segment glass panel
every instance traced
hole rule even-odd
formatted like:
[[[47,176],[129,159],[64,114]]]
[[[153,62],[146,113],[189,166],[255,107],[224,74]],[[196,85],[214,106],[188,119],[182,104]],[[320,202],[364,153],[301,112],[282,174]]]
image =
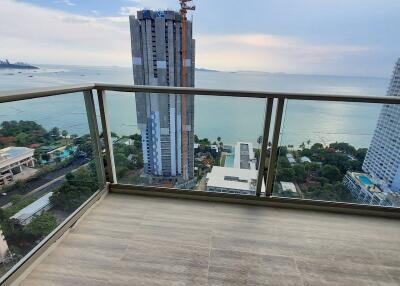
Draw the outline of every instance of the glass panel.
[[[155,94],[148,95],[142,94],[108,92],[108,101],[110,122],[114,144],[114,154],[118,183],[151,186],[170,187],[203,191],[224,192],[238,194],[254,195],[257,177],[259,151],[261,142],[260,137],[263,132],[263,124],[266,101],[261,99],[203,96],[187,97],[183,99],[181,95]],[[182,103],[186,99],[186,116],[183,115]]]
[[[0,221],[1,225],[0,250],[0,271],[2,275],[15,264],[93,194],[98,188],[98,180],[93,160],[92,139],[89,132],[85,106],[82,93],[70,94],[1,104],[0,153]]]
[[[400,177],[399,170],[400,162],[399,151],[399,133],[398,135],[400,105],[389,105],[358,103],[302,101],[298,100],[290,100],[286,102],[284,118],[282,125],[276,174],[273,192],[273,196],[292,197],[317,200],[335,201],[387,206],[400,206],[399,185],[398,181]]]

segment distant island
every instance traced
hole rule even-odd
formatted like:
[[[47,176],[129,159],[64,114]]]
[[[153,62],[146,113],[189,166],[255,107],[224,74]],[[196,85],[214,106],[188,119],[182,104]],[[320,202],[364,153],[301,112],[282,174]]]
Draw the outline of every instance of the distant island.
[[[39,69],[38,67],[30,65],[26,63],[20,62],[10,63],[7,59],[5,60],[0,60],[0,69]]]
[[[218,70],[214,70],[205,68],[195,68],[196,71],[201,71],[214,72],[218,72]]]

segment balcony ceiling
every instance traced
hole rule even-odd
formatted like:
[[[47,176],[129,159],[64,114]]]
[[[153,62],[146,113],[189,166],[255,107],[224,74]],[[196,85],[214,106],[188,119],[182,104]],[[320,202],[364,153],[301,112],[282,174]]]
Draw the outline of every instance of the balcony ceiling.
[[[398,220],[300,210],[293,210],[254,206],[116,194],[109,194],[82,219],[49,254],[33,270],[20,284],[25,286],[70,285],[317,285],[400,285],[400,229]]]

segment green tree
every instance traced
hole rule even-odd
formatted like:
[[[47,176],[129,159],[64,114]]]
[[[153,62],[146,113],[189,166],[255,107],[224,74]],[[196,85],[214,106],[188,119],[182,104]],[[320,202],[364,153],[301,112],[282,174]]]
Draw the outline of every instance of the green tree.
[[[311,150],[311,149],[306,148],[302,150],[301,149],[300,155],[301,153],[301,156],[311,157],[313,154]]]
[[[67,137],[68,133],[66,130],[63,130],[61,133],[61,134],[64,138]]]
[[[335,166],[331,165],[324,165],[321,169],[321,175],[326,178],[330,181],[332,182],[341,180],[341,173],[339,169]]]
[[[288,160],[285,156],[280,156],[279,155],[277,164],[278,168],[290,168],[291,166]]]
[[[49,135],[54,138],[59,138],[60,136],[60,131],[58,127],[54,127],[50,130]]]
[[[77,149],[78,153],[81,152],[85,153],[87,156],[91,158],[93,153],[93,150],[91,141],[87,141],[78,145]]]
[[[88,199],[98,188],[97,181],[95,173],[92,168],[82,168],[77,171],[73,173],[68,173],[66,176],[66,182],[57,190],[53,194],[50,199],[50,200],[55,207],[65,211],[72,211],[79,207],[82,203]]]
[[[316,143],[312,145],[310,149],[312,152],[318,152],[324,149],[324,146],[320,143]]]
[[[295,176],[295,173],[293,169],[291,168],[282,168],[277,170],[276,179],[278,181],[293,181]]]
[[[366,148],[360,148],[358,149],[357,150],[355,156],[361,163],[365,161],[364,160],[366,156],[368,149]]]
[[[330,144],[330,147],[343,152],[349,155],[355,155],[356,153],[356,149],[351,145],[347,143],[343,142],[335,142]]]
[[[25,133],[26,132],[23,132],[19,133],[16,137],[16,143],[20,146],[26,146],[31,143],[31,142],[29,134]]]
[[[278,148],[278,152],[279,156],[286,156],[288,152],[288,150],[286,146],[281,146]]]
[[[303,164],[295,164],[293,167],[294,172],[296,180],[300,182],[302,182],[306,181],[307,175],[307,173]]]
[[[57,221],[55,217],[47,213],[43,213],[42,215],[36,217],[26,226],[24,231],[25,231],[30,235],[37,239],[41,239],[47,235],[56,228],[57,225]]]

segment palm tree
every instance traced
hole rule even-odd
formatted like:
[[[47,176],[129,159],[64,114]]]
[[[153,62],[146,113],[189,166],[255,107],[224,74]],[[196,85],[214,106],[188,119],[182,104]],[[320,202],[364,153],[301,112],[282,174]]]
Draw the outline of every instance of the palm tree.
[[[298,146],[303,150],[305,149],[305,143],[303,142]]]
[[[309,138],[306,142],[307,144],[308,149],[310,146],[311,140]]]
[[[221,141],[221,137],[219,135],[217,138],[218,143],[219,142]]]

